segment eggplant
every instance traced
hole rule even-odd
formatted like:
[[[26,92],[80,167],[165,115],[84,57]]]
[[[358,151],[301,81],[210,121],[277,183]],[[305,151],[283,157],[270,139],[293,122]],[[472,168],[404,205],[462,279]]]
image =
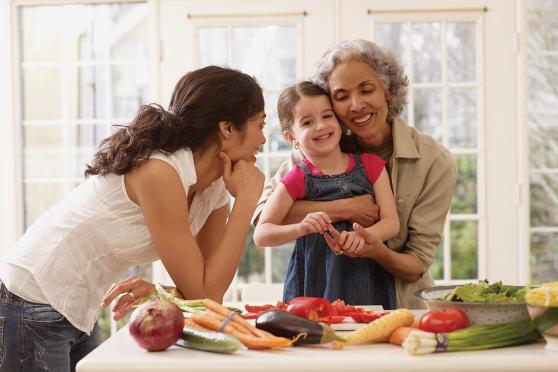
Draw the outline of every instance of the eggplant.
[[[330,326],[324,323],[320,323],[299,317],[282,310],[275,309],[267,311],[259,315],[256,320],[256,327],[277,336],[295,340],[294,345],[322,344],[334,341],[346,341],[338,336]]]

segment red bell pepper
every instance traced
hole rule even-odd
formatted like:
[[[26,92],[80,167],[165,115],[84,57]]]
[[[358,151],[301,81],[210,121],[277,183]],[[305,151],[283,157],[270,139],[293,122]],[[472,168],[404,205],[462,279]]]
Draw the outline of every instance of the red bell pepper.
[[[273,305],[269,304],[267,304],[259,306],[254,306],[246,304],[245,307],[246,311],[250,313],[260,313],[275,308]]]
[[[379,314],[371,312],[355,312],[350,314],[350,317],[357,323],[369,323],[375,320],[384,315],[385,314]]]
[[[309,297],[296,297],[288,302],[287,311],[292,314],[310,320],[316,321],[330,317],[333,313],[333,309],[329,300],[323,298]]]

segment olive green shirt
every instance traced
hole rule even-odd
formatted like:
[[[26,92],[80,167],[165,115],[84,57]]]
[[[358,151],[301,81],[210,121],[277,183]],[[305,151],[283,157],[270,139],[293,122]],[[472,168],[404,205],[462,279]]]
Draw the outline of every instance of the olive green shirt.
[[[401,119],[397,118],[392,126],[393,152],[387,166],[394,195],[400,223],[400,230],[398,235],[386,243],[390,249],[403,253],[414,254],[424,264],[424,273],[420,279],[414,282],[409,282],[396,277],[397,306],[413,309],[425,308],[425,303],[413,294],[420,289],[433,286],[433,280],[428,270],[435,258],[435,251],[441,241],[443,228],[450,205],[457,176],[457,169],[449,151],[428,136],[405,124]],[[255,212],[253,222],[261,212],[265,203],[282,178],[294,164],[298,164],[302,158],[302,154],[297,151],[292,153],[291,158],[283,162],[273,178],[267,182]]]

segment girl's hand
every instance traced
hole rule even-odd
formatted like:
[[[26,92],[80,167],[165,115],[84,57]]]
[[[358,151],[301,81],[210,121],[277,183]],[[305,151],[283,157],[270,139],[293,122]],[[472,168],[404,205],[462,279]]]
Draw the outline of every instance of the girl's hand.
[[[223,163],[223,177],[226,188],[234,198],[238,198],[247,197],[253,199],[257,202],[262,192],[265,179],[264,174],[252,163],[241,159],[232,164],[231,160],[225,152],[220,152],[219,155]]]
[[[323,235],[327,245],[336,255],[339,255],[344,253],[342,245],[339,244],[340,234],[334,226],[330,224],[328,224],[326,233],[324,234]]]
[[[328,224],[331,224],[331,220],[327,213],[323,212],[314,212],[306,215],[304,219],[298,224],[298,231],[301,237],[302,236],[312,233],[318,233],[323,235],[328,229]]]
[[[155,288],[154,284],[133,276],[131,276],[117,284],[114,284],[105,295],[100,305],[102,307],[107,307],[118,295],[123,294],[118,299],[112,309],[113,313],[113,319],[118,320],[122,318],[134,309],[134,306],[138,304],[143,297],[147,296],[153,292]]]

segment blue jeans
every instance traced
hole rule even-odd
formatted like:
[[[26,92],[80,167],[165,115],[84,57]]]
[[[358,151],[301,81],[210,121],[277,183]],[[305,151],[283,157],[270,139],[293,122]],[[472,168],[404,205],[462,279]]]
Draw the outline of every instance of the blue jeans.
[[[97,323],[90,336],[74,327],[65,317],[49,305],[30,302],[12,293],[0,281],[0,371],[75,371],[75,367],[78,361],[100,344],[100,331]]]

